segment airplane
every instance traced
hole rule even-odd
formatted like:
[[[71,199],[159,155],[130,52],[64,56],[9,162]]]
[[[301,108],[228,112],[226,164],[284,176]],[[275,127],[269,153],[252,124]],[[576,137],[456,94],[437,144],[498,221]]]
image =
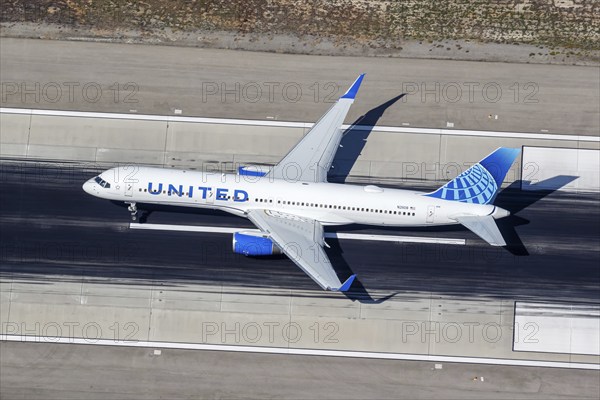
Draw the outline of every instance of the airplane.
[[[265,171],[258,166],[240,166],[234,174],[138,166],[122,166],[109,169],[83,183],[83,191],[96,197],[127,203],[133,221],[137,219],[138,204],[153,204],[221,210],[250,220],[260,231],[240,231],[233,234],[233,252],[250,256],[285,254],[324,290],[344,292],[349,290],[356,276],[352,275],[341,282],[325,252],[324,227],[329,226],[353,224],[400,227],[416,227],[461,224],[494,247],[507,245],[494,220],[510,215],[508,211],[492,204],[509,169],[521,149],[499,148],[435,191],[427,193],[368,185],[364,186],[328,182],[327,175],[343,136],[342,124],[356,96],[365,74],[361,74],[348,89],[314,125],[279,163]]]

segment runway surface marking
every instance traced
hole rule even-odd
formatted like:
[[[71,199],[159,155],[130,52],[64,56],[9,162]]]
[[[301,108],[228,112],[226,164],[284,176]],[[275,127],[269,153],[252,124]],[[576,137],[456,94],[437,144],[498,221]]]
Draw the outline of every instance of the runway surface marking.
[[[324,238],[331,238],[351,240],[374,241],[417,243],[450,244],[448,245],[466,245],[466,239],[439,238],[429,237],[402,236],[388,235],[360,234],[326,232]],[[216,233],[233,233],[243,231],[261,232],[257,229],[251,229],[239,227],[224,227],[202,226],[176,225],[166,224],[130,223],[129,227],[132,229],[153,230],[178,231]]]
[[[289,122],[266,120],[256,120],[175,116],[161,115],[153,115],[72,111],[52,110],[44,110],[13,108],[0,108],[0,113],[15,114],[59,116],[86,118],[121,119],[175,122],[186,122],[233,125],[267,126],[301,128],[311,128],[313,123]],[[501,137],[528,139],[540,139],[566,141],[600,142],[600,137],[557,134],[544,134],[517,132],[485,131],[430,128],[416,128],[360,125],[352,128],[356,130],[373,130],[385,132],[398,133],[433,134],[437,135],[460,136]],[[341,129],[349,129],[351,125],[343,125]]]
[[[297,355],[309,355],[356,358],[365,358],[399,360],[445,362],[476,364],[483,364],[561,368],[578,369],[600,370],[600,364],[567,362],[541,361],[518,359],[488,358],[452,356],[444,356],[420,354],[385,353],[371,352],[305,349],[299,348],[266,347],[234,345],[220,345],[189,343],[137,341],[124,341],[105,339],[98,339],[63,337],[53,337],[51,343],[99,345],[136,347],[145,347],[198,350],[219,351]],[[36,336],[22,335],[0,335],[0,340],[20,342],[40,342],[40,338]]]

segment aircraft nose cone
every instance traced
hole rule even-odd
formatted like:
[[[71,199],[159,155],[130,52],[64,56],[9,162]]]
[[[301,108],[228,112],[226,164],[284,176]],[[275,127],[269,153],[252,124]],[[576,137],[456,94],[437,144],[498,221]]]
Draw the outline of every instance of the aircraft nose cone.
[[[94,193],[92,188],[94,183],[88,180],[82,185],[82,189],[87,193],[93,195]]]

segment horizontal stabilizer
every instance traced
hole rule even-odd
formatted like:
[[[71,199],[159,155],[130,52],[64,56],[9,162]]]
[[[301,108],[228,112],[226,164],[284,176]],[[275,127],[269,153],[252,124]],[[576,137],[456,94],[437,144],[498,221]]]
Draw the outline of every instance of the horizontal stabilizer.
[[[484,240],[493,246],[506,246],[506,243],[499,229],[498,228],[494,219],[491,215],[482,216],[468,215],[462,215],[464,216],[451,217],[453,218]]]

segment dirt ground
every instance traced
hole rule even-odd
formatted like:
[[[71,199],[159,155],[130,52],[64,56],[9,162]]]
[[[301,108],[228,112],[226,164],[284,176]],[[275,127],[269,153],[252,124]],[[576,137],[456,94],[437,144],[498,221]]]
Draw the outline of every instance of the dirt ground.
[[[76,0],[58,1],[5,0],[0,12],[1,36],[73,40],[128,42],[306,54],[457,59],[535,63],[598,64],[600,60],[600,14],[597,0],[506,0],[491,2],[480,0],[452,0],[441,2],[422,0],[391,1],[375,0],[158,0],[135,1],[131,0]]]

